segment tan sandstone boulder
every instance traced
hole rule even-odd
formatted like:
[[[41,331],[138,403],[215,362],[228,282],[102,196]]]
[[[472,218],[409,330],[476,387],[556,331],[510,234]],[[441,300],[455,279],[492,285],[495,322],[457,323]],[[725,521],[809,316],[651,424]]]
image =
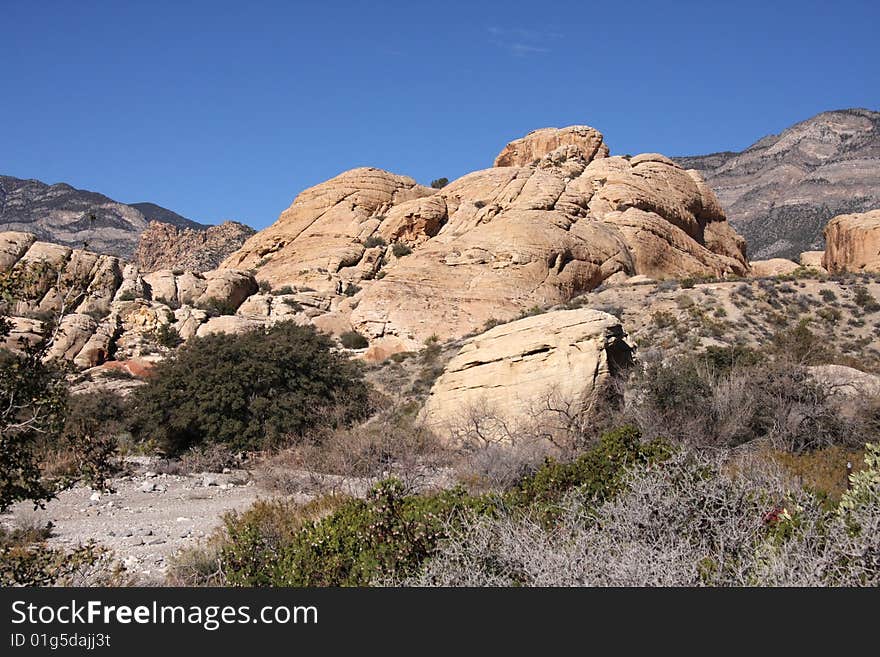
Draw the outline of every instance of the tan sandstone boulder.
[[[765,277],[785,275],[790,274],[801,266],[790,260],[782,258],[774,258],[766,260],[759,260],[750,262],[751,274],[754,277]]]
[[[500,325],[467,341],[433,386],[424,410],[426,422],[445,439],[455,441],[468,439],[467,430],[480,423],[483,439],[503,441],[539,420],[549,401],[555,408],[566,404],[572,413],[588,410],[611,372],[630,361],[632,347],[627,341],[619,320],[606,313],[590,309],[579,309],[550,312]]]
[[[835,217],[826,225],[824,232],[826,247],[823,263],[825,269],[832,273],[847,271],[880,271],[880,209],[863,213],[839,215]]]
[[[799,258],[799,262],[802,267],[818,270],[821,274],[826,272],[823,264],[825,251],[805,251],[800,254]]]
[[[588,126],[572,126],[564,129],[546,128],[533,131],[524,137],[511,142],[499,153],[494,162],[494,166],[499,167],[516,166],[526,166],[558,148],[565,146],[574,146],[580,151],[585,160],[589,161],[595,157],[603,157],[608,155],[608,148],[604,143],[602,134]]]

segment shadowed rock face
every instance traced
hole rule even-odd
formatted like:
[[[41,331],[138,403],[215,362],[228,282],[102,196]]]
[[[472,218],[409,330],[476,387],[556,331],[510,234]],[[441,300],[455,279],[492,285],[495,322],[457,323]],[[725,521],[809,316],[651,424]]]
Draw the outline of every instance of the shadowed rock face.
[[[152,218],[183,227],[200,228],[204,226],[154,204],[144,203],[133,206],[115,201],[99,193],[76,189],[64,183],[48,185],[37,180],[24,180],[7,176],[0,176],[0,231],[22,231],[34,234],[41,240],[130,259],[134,251],[138,238]]]
[[[729,152],[700,156],[674,158],[682,166],[697,170],[717,195],[732,226],[747,239],[750,257],[757,259],[777,257],[794,258],[802,251],[819,250],[824,247],[823,229],[828,221],[838,214],[863,212],[880,206],[880,113],[862,109],[823,112],[778,134],[765,137],[740,153]]]
[[[215,269],[229,255],[238,249],[256,230],[239,223],[228,221],[216,226],[210,226],[203,230],[196,230],[189,228],[182,228],[152,220],[140,236],[134,256],[134,263],[143,271],[148,272],[164,269],[182,269],[199,272]]]
[[[509,319],[534,306],[562,302],[595,287],[612,276],[722,276],[747,272],[743,241],[729,226],[715,196],[695,172],[687,171],[660,154],[646,154],[632,158],[610,157],[600,133],[585,126],[538,130],[506,146],[496,160],[499,166],[469,174],[436,191],[407,178],[375,169],[355,169],[301,193],[274,225],[250,238],[223,266],[256,269],[258,278],[277,286],[306,286],[328,296],[353,293],[352,303],[339,306],[345,321],[371,339],[411,348],[435,333],[440,338],[458,337],[481,328],[489,318]]]

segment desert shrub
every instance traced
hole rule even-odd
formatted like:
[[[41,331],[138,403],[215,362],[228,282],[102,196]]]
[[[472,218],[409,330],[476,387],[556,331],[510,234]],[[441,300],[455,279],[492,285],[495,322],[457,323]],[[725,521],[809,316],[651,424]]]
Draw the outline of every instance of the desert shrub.
[[[133,291],[128,290],[120,294],[117,300],[122,302],[129,301],[133,301],[137,298]]]
[[[502,492],[512,488],[527,477],[534,474],[549,457],[547,446],[539,441],[525,441],[514,445],[493,443],[472,446],[461,458],[456,467],[456,477],[468,490],[480,492]]]
[[[785,451],[769,450],[760,453],[775,462],[787,473],[794,478],[807,490],[817,495],[819,499],[829,503],[837,503],[849,485],[847,464],[851,465],[856,471],[860,470],[864,453],[863,449],[835,445],[797,454]]]
[[[640,430],[632,426],[625,426],[607,432],[601,436],[597,445],[572,461],[562,462],[549,459],[532,475],[523,479],[511,494],[516,506],[532,506],[555,507],[569,491],[576,489],[589,498],[600,500],[611,496],[619,487],[625,468],[630,465],[661,459],[669,452],[663,441],[642,442]]]
[[[478,209],[482,209],[486,204],[486,202],[482,200],[478,200],[474,202],[474,206]]]
[[[340,342],[345,348],[352,349],[363,349],[369,347],[369,341],[361,334],[354,330],[348,331],[340,335]]]
[[[677,323],[676,317],[671,312],[659,310],[652,313],[652,321],[655,326],[660,329],[667,328],[673,326]]]
[[[292,309],[296,312],[303,312],[303,306],[298,302],[296,300],[287,298],[283,300],[284,304]]]
[[[751,348],[741,345],[736,345],[727,347],[715,346],[710,346],[705,349],[704,356],[710,367],[719,372],[729,371],[738,367],[745,367],[757,365],[763,361],[763,357],[758,352]]]
[[[758,355],[734,346],[728,350],[710,350],[703,354],[683,356],[646,363],[630,381],[624,415],[631,418],[648,437],[663,436],[677,443],[705,446],[735,446],[760,438],[768,439],[775,448],[798,452],[834,444],[847,444],[853,440],[855,424],[843,416],[827,388],[815,381],[806,367],[796,363],[758,361]]]
[[[258,292],[262,294],[267,294],[271,293],[272,289],[271,283],[261,279],[258,283]]]
[[[18,500],[30,500],[38,505],[54,496],[54,486],[44,480],[44,474],[41,470],[41,446],[60,440],[67,400],[67,386],[61,369],[43,361],[43,346],[39,345],[19,353],[13,353],[0,349],[0,419],[0,512]]]
[[[404,243],[400,242],[394,242],[392,249],[393,255],[398,258],[406,256],[412,253],[412,249]]]
[[[157,343],[161,346],[172,349],[180,345],[183,341],[177,329],[169,324],[159,324],[155,333]]]
[[[441,189],[446,186],[449,182],[446,177],[442,177],[431,181],[430,186],[435,189]]]
[[[133,393],[133,433],[142,441],[152,439],[173,456],[197,445],[221,442],[239,448],[255,448],[278,441],[288,434],[298,434],[324,422],[346,423],[368,410],[368,390],[359,366],[334,350],[332,339],[309,328],[285,321],[268,328],[258,328],[239,335],[218,334],[194,338],[168,359],[159,364],[145,385]]]
[[[289,285],[285,285],[275,289],[273,289],[271,293],[275,296],[295,294],[295,290]]]
[[[114,459],[118,452],[118,437],[127,431],[127,410],[124,400],[117,394],[107,391],[99,391],[93,393],[74,395],[69,398],[64,426],[59,440],[41,442],[41,456],[45,476],[52,481],[69,484],[83,479],[96,489],[109,489],[109,478],[116,470]]]
[[[371,483],[390,476],[396,478],[410,491],[420,490],[430,479],[431,473],[450,459],[450,455],[433,434],[418,418],[419,405],[405,404],[384,409],[366,422],[350,427],[320,428],[297,439],[294,445],[266,459],[262,469],[262,482],[272,489],[284,494],[316,491],[323,493],[363,494]]]
[[[694,287],[696,282],[695,278],[687,277],[689,278],[684,278],[679,281],[679,283],[682,289],[689,289]]]
[[[357,294],[363,288],[353,283],[349,282],[343,290],[343,295],[351,297]]]
[[[220,444],[197,445],[184,452],[178,458],[164,459],[159,461],[154,468],[157,473],[180,475],[205,472],[220,473],[226,469],[238,466],[239,462],[233,453],[226,445]]]
[[[211,297],[199,303],[198,308],[202,309],[211,317],[215,317],[235,314],[237,309],[236,306],[225,300],[219,299],[215,297]]]
[[[660,464],[638,464],[626,471],[619,494],[598,503],[578,492],[565,497],[557,521],[548,526],[533,516],[507,512],[473,519],[461,527],[453,527],[418,575],[395,583],[420,586],[736,586],[877,585],[880,581],[880,489],[868,486],[851,509],[842,502],[838,512],[826,512],[817,499],[772,468],[757,466],[731,474],[722,458],[680,453]]]
[[[226,515],[220,537],[216,569],[210,555],[189,559],[209,565],[199,568],[223,573],[224,583],[239,586],[316,586],[365,585],[374,581],[411,577],[435,551],[440,540],[472,517],[496,515],[501,509],[515,510],[518,514],[537,513],[546,520],[552,519],[567,491],[578,490],[596,500],[606,499],[619,489],[626,466],[662,458],[667,452],[660,444],[640,445],[638,432],[629,427],[607,434],[602,443],[582,458],[570,463],[547,462],[504,495],[470,495],[461,487],[433,493],[409,494],[410,489],[398,479],[385,479],[374,486],[363,500],[336,495],[320,498],[304,507],[285,501],[259,502],[244,512]]]
[[[833,362],[834,356],[826,340],[811,331],[807,321],[801,320],[796,326],[778,331],[772,336],[768,346],[771,353],[782,357],[788,360],[806,365],[812,365]]]
[[[8,587],[17,586],[37,587],[56,586],[105,586],[123,583],[119,570],[110,564],[111,556],[107,550],[92,543],[69,550],[49,548],[43,542],[23,547],[0,547],[0,586]]]
[[[871,313],[880,310],[880,305],[877,301],[864,286],[855,286],[853,289],[855,303],[866,312]]]
[[[401,483],[391,478],[376,485],[365,499],[345,499],[332,513],[314,522],[284,502],[264,503],[242,514],[229,514],[224,521],[228,538],[221,550],[223,569],[229,584],[236,586],[364,586],[374,579],[413,574],[445,534],[446,524],[471,512],[482,512],[491,504],[483,499],[470,497],[461,488],[429,495],[406,495]]]
[[[823,289],[819,292],[821,299],[827,303],[831,303],[836,301],[837,297],[836,293],[832,290],[828,289]]]
[[[387,241],[381,236],[374,235],[369,237],[365,240],[364,245],[366,248],[385,247],[387,246]]]

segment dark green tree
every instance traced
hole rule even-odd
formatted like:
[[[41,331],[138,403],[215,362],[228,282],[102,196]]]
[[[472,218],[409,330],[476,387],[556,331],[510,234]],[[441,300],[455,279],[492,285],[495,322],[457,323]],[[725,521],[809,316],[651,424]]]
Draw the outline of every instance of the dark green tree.
[[[368,408],[368,389],[359,365],[335,350],[331,338],[310,328],[285,321],[268,328],[260,328],[238,335],[214,335],[193,339],[156,367],[147,384],[134,393],[132,403],[133,433],[141,441],[153,440],[169,454],[178,454],[194,446],[211,443],[222,443],[237,448],[259,448],[325,423],[345,423],[365,413]]]

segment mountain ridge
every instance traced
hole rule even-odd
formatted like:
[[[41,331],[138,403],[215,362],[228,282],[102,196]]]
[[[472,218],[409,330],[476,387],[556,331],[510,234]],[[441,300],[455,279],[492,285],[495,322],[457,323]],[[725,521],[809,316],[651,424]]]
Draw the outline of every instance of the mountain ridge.
[[[71,247],[86,248],[95,252],[132,259],[140,236],[152,219],[183,229],[205,230],[207,226],[151,202],[128,204],[117,201],[99,192],[77,188],[65,182],[49,184],[37,179],[24,179],[0,174],[0,230],[30,232],[40,239]]]
[[[863,212],[880,207],[880,113],[863,107],[823,112],[795,124],[777,134],[765,135],[742,151],[724,151],[700,155],[671,158],[686,168],[696,169],[717,195],[732,225],[747,241],[751,259],[779,257],[796,258],[799,252],[824,249],[822,230],[830,219],[839,214]]]

